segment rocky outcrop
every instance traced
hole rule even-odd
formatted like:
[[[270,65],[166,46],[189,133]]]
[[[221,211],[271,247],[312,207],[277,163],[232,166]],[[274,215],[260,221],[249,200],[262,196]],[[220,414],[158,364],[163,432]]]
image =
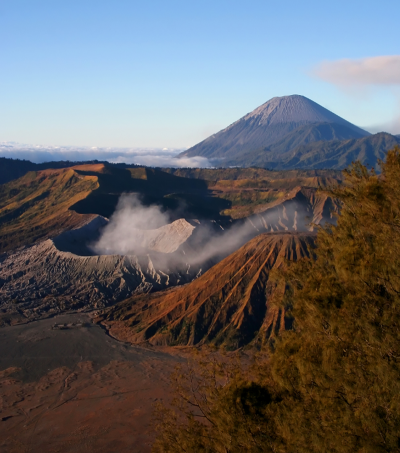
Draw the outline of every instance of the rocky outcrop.
[[[169,224],[154,230],[142,230],[141,233],[142,246],[147,249],[162,253],[172,253],[178,250],[178,248],[188,240],[196,227],[184,219],[179,219]]]
[[[104,254],[115,253],[115,241],[119,244],[117,247],[118,253],[125,254],[135,252],[145,253],[149,251],[164,253],[169,254],[177,251],[181,245],[186,243],[196,227],[184,219],[178,219],[171,223],[167,224],[155,229],[139,229],[130,227],[128,230],[122,229],[121,234],[125,236],[122,242],[115,232],[115,231],[108,235],[106,229],[104,234],[96,244],[92,239],[92,244],[91,251],[100,254]],[[116,221],[114,221],[114,226],[116,225]]]
[[[296,187],[286,196],[284,200],[278,200],[276,204],[272,204],[267,210],[261,210],[256,214],[249,217],[248,220],[258,232],[296,231],[300,232],[311,231],[315,230],[315,225],[323,225],[325,222],[336,223],[335,214],[340,210],[337,202],[324,193],[320,192],[313,188],[300,187]]]

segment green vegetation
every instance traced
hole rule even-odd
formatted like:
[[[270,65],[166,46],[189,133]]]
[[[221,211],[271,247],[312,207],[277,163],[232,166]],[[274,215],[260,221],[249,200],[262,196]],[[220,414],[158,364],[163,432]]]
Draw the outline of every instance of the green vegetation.
[[[232,207],[249,205],[256,206],[262,204],[268,204],[278,199],[277,195],[273,194],[269,191],[242,191],[240,192],[229,192],[222,195],[221,194],[221,198],[228,200],[232,203]]]
[[[213,360],[200,361],[187,370],[178,372],[175,379],[177,397],[172,408],[159,406],[157,413],[159,435],[153,447],[154,452],[252,453],[257,452],[307,453],[311,452],[350,453],[400,452],[400,148],[389,152],[380,177],[357,163],[345,174],[347,184],[331,191],[331,196],[341,200],[342,208],[337,227],[327,226],[319,230],[314,257],[304,258],[277,276],[286,286],[285,307],[294,318],[293,328],[271,343],[268,354],[258,354],[250,367],[243,361],[222,360],[217,354]]]
[[[170,168],[160,169],[161,171],[185,178],[200,179],[215,183],[216,182],[222,180],[260,180],[265,179],[269,180],[284,179],[322,177],[341,178],[341,172],[336,170],[295,170],[277,171],[256,167],[242,168],[239,167],[235,168],[218,168],[214,169],[200,168],[182,168],[178,169]]]

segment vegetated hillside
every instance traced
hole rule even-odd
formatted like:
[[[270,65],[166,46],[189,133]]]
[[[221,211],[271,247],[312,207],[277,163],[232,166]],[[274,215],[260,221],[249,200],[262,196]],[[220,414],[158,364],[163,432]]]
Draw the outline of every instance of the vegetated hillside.
[[[231,168],[227,169],[170,169],[164,170],[178,176],[205,180],[210,194],[218,199],[222,207],[222,199],[228,204],[219,212],[225,217],[236,219],[241,219],[270,210],[276,206],[297,197],[302,188],[310,188],[305,197],[310,200],[311,205],[315,205],[315,200],[323,200],[322,205],[327,201],[329,202],[325,207],[327,216],[329,217],[329,209],[335,209],[324,195],[318,194],[316,189],[330,187],[341,183],[343,173],[332,170],[309,170],[273,171],[257,168]],[[298,212],[308,211],[309,218],[314,218],[314,208],[306,202]],[[281,218],[290,229],[289,225],[282,215]],[[170,197],[179,197],[176,194]]]
[[[17,159],[11,159],[3,157],[0,157],[0,184],[3,184],[23,176],[29,171],[33,171],[37,169],[37,164],[33,163],[29,161]]]
[[[67,168],[76,165],[83,165],[104,163],[108,162],[100,162],[96,160],[90,161],[75,162],[65,161],[46,162],[38,164],[25,160],[15,159],[0,157],[0,184],[4,184],[13,180],[20,178],[30,171],[39,171],[49,169],[58,169]],[[124,167],[126,164],[107,164],[119,167]],[[131,164],[130,167],[135,167],[136,165]]]
[[[262,343],[285,327],[285,312],[279,305],[284,289],[276,285],[276,281],[270,276],[273,269],[283,266],[286,260],[296,260],[309,255],[308,249],[313,246],[313,237],[305,234],[260,234],[193,282],[185,286],[147,295],[137,296],[120,303],[103,315],[103,324],[108,327],[111,335],[121,340],[136,343],[148,342],[160,345],[197,345],[207,343],[212,343],[235,349],[256,340]]]
[[[180,154],[180,157],[204,156],[210,159],[229,159],[235,157],[240,157],[241,153],[246,152],[268,146],[285,138],[288,134],[292,133],[292,138],[287,141],[285,151],[288,151],[304,141],[306,143],[314,139],[330,140],[334,138],[359,138],[370,134],[361,129],[307,98],[298,95],[273,98],[225,129],[209,137],[205,140]],[[318,125],[317,129],[313,131],[303,127],[309,125]],[[297,133],[293,133],[297,128],[301,128]],[[222,165],[225,161],[221,160]]]
[[[143,194],[144,202],[148,204],[159,201],[166,208],[177,209],[180,202],[164,198],[165,195],[179,191],[207,191],[206,183],[202,181],[193,181],[164,173],[153,169],[137,168],[124,169],[102,164],[83,165],[62,169],[52,169],[35,172],[30,172],[21,178],[0,186],[0,252],[10,250],[23,245],[29,245],[37,240],[55,236],[65,230],[76,227],[93,218],[93,213],[109,217],[114,211],[121,193],[132,192]],[[223,199],[219,205],[218,200],[214,200],[214,204],[203,201],[203,205],[195,206],[197,210],[195,214],[203,212],[218,216],[218,212],[229,205]]]
[[[316,189],[338,185],[338,180],[327,178],[322,181],[318,178],[312,178],[303,185],[297,185],[297,180],[276,180],[271,182],[259,181],[229,181],[223,180],[216,183],[212,188],[214,194],[230,203],[230,207],[221,212],[224,216],[228,216],[233,219],[243,219],[247,218],[253,222],[259,230],[276,231],[283,229],[301,231],[308,228],[309,222],[318,223],[323,219],[330,219],[330,210],[337,211],[337,206],[327,195]]]
[[[323,169],[315,169],[311,170],[305,169],[295,169],[282,171],[273,169],[268,169],[260,167],[246,167],[242,168],[238,166],[234,168],[164,168],[159,170],[167,173],[186,178],[206,180],[210,184],[223,180],[261,180],[265,181],[282,180],[297,180],[296,185],[304,185],[311,178],[333,178],[337,180],[342,180],[342,171]]]
[[[344,140],[320,141],[299,146],[289,152],[284,152],[279,143],[263,149],[253,151],[243,155],[239,158],[228,161],[226,165],[263,166],[280,170],[289,170],[293,168],[303,169],[320,169],[324,168],[337,169],[343,169],[349,166],[353,162],[358,160],[363,164],[372,167],[376,167],[379,160],[384,160],[388,151],[400,143],[400,139],[387,133],[383,132],[358,139]]]
[[[329,123],[318,123],[316,124],[307,124],[299,127],[285,136],[285,137],[269,146],[269,149],[278,156],[296,148],[299,146],[320,141],[345,140],[357,138],[354,133],[354,130],[343,124]]]
[[[159,436],[153,448],[156,453],[183,453],[187,451],[312,453],[399,452],[400,414],[400,277],[400,147],[389,152],[381,176],[356,163],[346,175],[346,183],[331,192],[331,197],[343,200],[342,209],[337,221],[337,226],[319,229],[312,259],[306,258],[290,265],[280,273],[280,282],[286,289],[285,306],[294,318],[292,329],[282,332],[265,354],[257,354],[249,367],[244,361],[214,360],[205,355],[191,367],[182,370],[176,378],[176,399],[171,406],[158,408]],[[193,401],[197,403],[194,414]]]
[[[338,172],[324,171],[278,172],[256,169],[197,170],[165,171],[144,167],[122,168],[98,163],[71,167],[64,169],[31,172],[19,179],[0,186],[0,252],[14,249],[22,245],[29,245],[38,240],[56,236],[64,230],[79,226],[97,214],[108,218],[114,213],[121,193],[135,193],[139,195],[144,205],[159,205],[163,211],[167,212],[171,222],[180,218],[210,220],[217,221],[229,229],[232,219],[244,218],[269,209],[293,197],[293,189],[304,187],[318,188],[337,184],[340,180]]]
[[[69,210],[72,205],[85,197],[99,186],[96,176],[86,176],[80,175],[72,168],[58,170],[46,170],[39,172],[30,172],[18,180],[0,186],[0,252],[13,249],[59,233],[64,230],[79,226],[89,220],[92,216],[83,216]]]

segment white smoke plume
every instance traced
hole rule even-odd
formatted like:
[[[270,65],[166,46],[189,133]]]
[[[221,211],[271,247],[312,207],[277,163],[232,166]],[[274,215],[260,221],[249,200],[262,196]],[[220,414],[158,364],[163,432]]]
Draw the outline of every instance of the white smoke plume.
[[[150,255],[155,266],[164,269],[183,269],[192,266],[208,268],[242,246],[253,237],[261,233],[271,232],[271,225],[275,226],[274,231],[285,229],[281,221],[281,214],[274,209],[263,215],[263,219],[259,218],[248,219],[224,225],[212,220],[204,221],[180,219],[172,223],[168,214],[162,211],[160,206],[144,206],[135,194],[125,194],[120,197],[118,205],[108,224],[104,228],[97,242],[91,245],[91,250],[95,253],[101,255],[130,255],[143,256]],[[311,220],[306,218],[307,212],[299,212],[299,205],[288,203],[285,209],[285,216],[295,219],[292,227],[307,230],[306,225]]]
[[[95,253],[101,255],[133,255],[142,256],[148,254],[152,256],[153,262],[164,268],[183,268],[202,264],[211,261],[215,262],[237,249],[253,236],[259,233],[250,222],[239,222],[226,230],[216,222],[179,219],[172,223],[168,214],[162,211],[161,207],[156,205],[144,206],[135,194],[123,194],[120,198],[116,210],[102,231],[99,239],[89,247]]]
[[[115,211],[109,222],[105,227],[99,240],[91,247],[96,254],[103,254],[107,255],[111,254],[128,255],[143,253],[146,244],[145,231],[156,229],[168,223],[168,216],[162,212],[160,206],[144,206],[136,195],[132,194],[122,194]]]

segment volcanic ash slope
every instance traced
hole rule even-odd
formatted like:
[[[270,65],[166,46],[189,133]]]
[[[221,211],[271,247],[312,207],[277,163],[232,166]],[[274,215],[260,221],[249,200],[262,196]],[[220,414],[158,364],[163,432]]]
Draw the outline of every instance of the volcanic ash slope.
[[[135,237],[134,247],[116,251],[112,246],[107,250],[107,244],[95,254],[90,246],[99,239],[102,229],[109,221],[99,215],[81,228],[64,232],[56,237],[3,257],[0,261],[0,323],[11,324],[29,319],[35,319],[68,310],[102,308],[123,300],[135,294],[146,293],[190,282],[219,261],[232,253],[256,235],[264,232],[291,231],[308,231],[313,229],[309,222],[322,224],[327,221],[333,222],[332,215],[338,208],[330,197],[311,188],[295,187],[286,197],[278,199],[266,210],[261,205],[259,211],[245,220],[233,225],[233,229],[224,230],[216,221],[190,221],[180,219],[154,230],[135,230],[129,233]]]
[[[111,335],[121,340],[136,343],[148,342],[155,345],[200,345],[206,343],[212,343],[234,349],[255,341],[263,342],[280,330],[285,328],[285,311],[276,302],[282,299],[283,289],[271,276],[271,271],[284,265],[286,259],[297,260],[308,255],[314,241],[314,235],[302,233],[283,233],[268,234],[264,233],[254,238],[196,280],[184,286],[167,290],[152,294],[136,296],[118,304],[102,315],[103,324],[109,329]]]
[[[70,309],[91,309],[107,306],[137,293],[147,292],[190,281],[201,272],[200,267],[186,265],[181,256],[182,252],[178,249],[190,237],[194,227],[189,223],[181,219],[158,229],[138,232],[143,247],[143,255],[93,255],[88,246],[90,238],[99,234],[98,229],[108,221],[104,218],[98,217],[82,228],[65,232],[52,240],[50,239],[5,257],[0,264],[0,305],[3,313],[19,314],[21,318],[32,319]],[[182,267],[178,269],[171,267],[171,262],[181,263]]]
[[[337,202],[326,194],[319,192],[314,188],[300,187],[295,187],[282,199],[278,199],[276,203],[272,203],[268,209],[261,208],[260,211],[247,218],[258,232],[296,231],[301,232],[314,231],[314,225],[322,225],[328,222],[334,224],[336,221],[335,215],[340,211]]]

